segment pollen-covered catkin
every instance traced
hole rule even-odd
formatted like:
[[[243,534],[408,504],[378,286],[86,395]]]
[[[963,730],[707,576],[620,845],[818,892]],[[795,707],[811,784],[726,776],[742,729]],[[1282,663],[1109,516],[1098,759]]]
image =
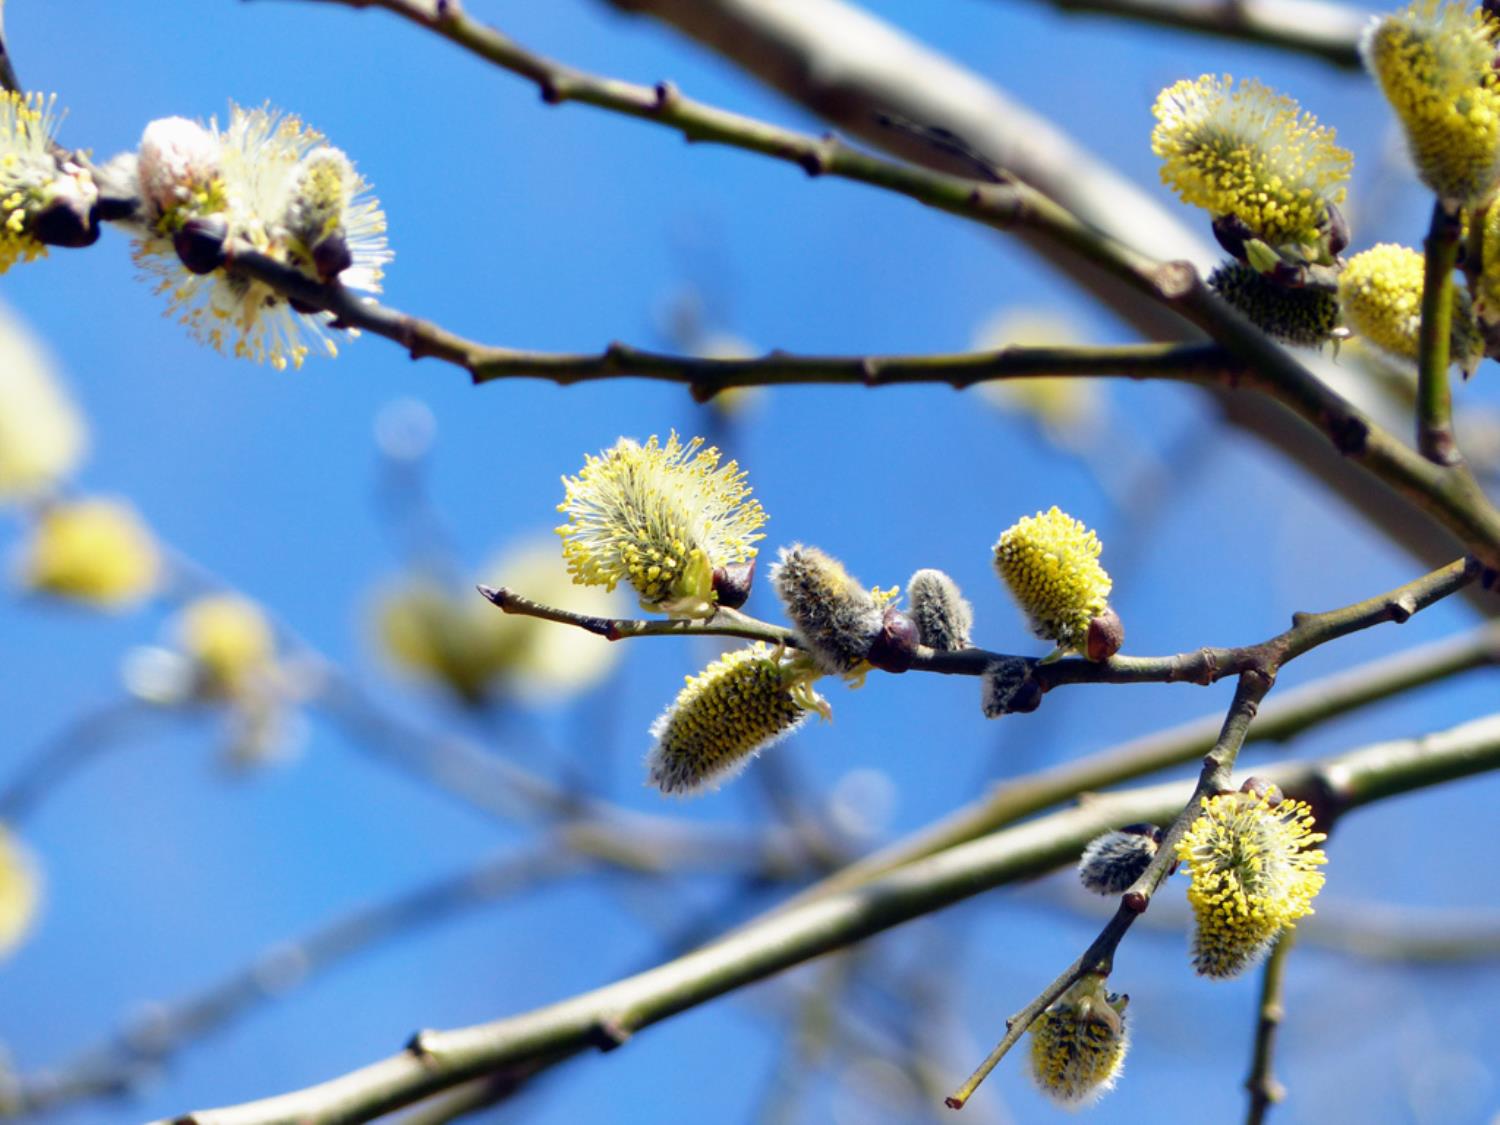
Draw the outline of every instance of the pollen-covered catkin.
[[[1347,326],[1374,346],[1402,359],[1416,360],[1418,355],[1422,300],[1425,287],[1425,258],[1419,251],[1385,242],[1351,257],[1339,278],[1339,298]],[[1483,356],[1483,345],[1466,287],[1455,285],[1454,289],[1449,351],[1453,362],[1466,372],[1472,372]]]
[[[801,726],[811,712],[827,713],[827,705],[809,686],[817,674],[800,658],[787,659],[766,645],[758,644],[722,656],[688,681],[671,706],[658,719],[651,730],[655,743],[647,757],[648,783],[666,794],[687,795],[715,787],[736,775],[758,753]]]
[[[1314,846],[1327,838],[1314,830],[1311,808],[1300,800],[1283,799],[1273,786],[1256,791],[1227,793],[1201,800],[1200,814],[1177,845],[1177,857],[1191,881],[1187,896],[1196,920],[1192,952],[1197,973],[1214,978],[1233,977],[1260,959],[1283,930],[1294,927],[1297,920],[1313,912],[1311,903],[1325,882],[1319,867],[1327,861],[1324,853]]]
[[[1106,611],[1112,582],[1098,560],[1102,547],[1095,533],[1054,506],[1049,511],[1021,519],[1002,534],[994,549],[995,569],[1031,622],[1035,635],[1055,642],[1063,651],[1081,651],[1087,643],[1090,621]]]
[[[556,529],[574,582],[583,585],[601,585],[612,591],[622,579],[634,588],[643,608],[683,618],[712,616],[718,606],[713,582],[714,570],[753,560],[766,516],[734,460],[721,465],[719,451],[696,438],[683,445],[673,432],[663,446],[654,435],[643,445],[625,438],[597,457],[588,455],[578,477],[564,477],[565,498],[558,507],[570,520]]]
[[[1124,1014],[1129,998],[1107,993],[1104,977],[1092,973],[1077,982],[1033,1022],[1029,1030],[1031,1073],[1038,1087],[1045,1095],[1064,1105],[1088,1104],[1112,1088],[1120,1075],[1129,1044]]]
[[[1370,27],[1361,45],[1364,60],[1402,124],[1413,163],[1421,180],[1445,202],[1455,206],[1473,206],[1490,199],[1500,178],[1500,78],[1492,68],[1494,18],[1474,11],[1464,0],[1419,0],[1403,11],[1381,17]]]

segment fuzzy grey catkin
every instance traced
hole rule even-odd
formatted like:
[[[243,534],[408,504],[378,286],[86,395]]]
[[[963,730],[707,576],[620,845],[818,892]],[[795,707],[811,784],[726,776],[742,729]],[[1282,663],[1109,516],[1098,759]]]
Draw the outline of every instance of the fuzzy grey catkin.
[[[926,568],[913,573],[907,587],[909,614],[917,626],[920,643],[938,651],[956,651],[970,647],[973,624],[972,607],[951,577],[936,569]]]
[[[856,671],[864,662],[871,646],[883,627],[884,608],[869,591],[847,573],[840,562],[817,548],[796,544],[781,550],[779,560],[770,571],[771,582],[795,628],[799,641],[812,656],[819,669],[829,674],[846,675]]]

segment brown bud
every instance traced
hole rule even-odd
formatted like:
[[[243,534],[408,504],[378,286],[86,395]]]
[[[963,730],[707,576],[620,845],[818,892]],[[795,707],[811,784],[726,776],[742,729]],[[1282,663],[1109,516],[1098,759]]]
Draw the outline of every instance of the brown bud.
[[[83,210],[80,200],[58,196],[34,216],[29,232],[41,243],[52,246],[71,248],[79,248],[91,245],[98,240],[100,232],[98,224],[89,210]]]
[[[1330,253],[1336,257],[1350,244],[1351,234],[1348,222],[1341,209],[1331,202],[1326,205],[1326,226],[1328,233],[1328,246]]]
[[[888,607],[884,612],[882,629],[872,642],[866,658],[872,665],[885,671],[896,673],[904,672],[912,666],[920,643],[918,629],[914,621],[905,613],[893,607]]]
[[[1119,651],[1123,644],[1124,636],[1123,624],[1113,607],[1107,607],[1104,612],[1090,620],[1085,647],[1085,655],[1089,661],[1099,662],[1107,660]]]
[[[1259,777],[1252,776],[1243,781],[1239,792],[1264,798],[1268,805],[1274,806],[1280,803],[1283,795],[1279,787],[1273,783]]]
[[[1239,260],[1245,260],[1245,241],[1254,236],[1254,231],[1238,216],[1231,214],[1217,216],[1213,221],[1212,226],[1213,234],[1223,249]]]
[[[712,571],[712,585],[717,597],[717,604],[723,608],[738,609],[746,603],[752,589],[756,565],[756,560],[751,558],[748,562],[717,567]]]
[[[319,242],[312,250],[313,264],[320,278],[326,282],[335,278],[354,262],[346,239],[342,232],[337,231]]]
[[[223,264],[225,259],[224,247],[228,234],[228,223],[222,215],[209,215],[189,219],[173,235],[173,246],[184,267],[194,274],[208,274]]]

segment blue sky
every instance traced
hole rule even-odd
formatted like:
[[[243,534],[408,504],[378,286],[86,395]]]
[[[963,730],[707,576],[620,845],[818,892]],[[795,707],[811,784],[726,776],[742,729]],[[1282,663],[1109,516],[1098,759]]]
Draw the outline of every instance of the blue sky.
[[[693,291],[716,327],[762,347],[834,352],[958,350],[1000,310],[1055,310],[1087,341],[1130,338],[1015,245],[913,204],[584,108],[547,109],[529,87],[387,17],[318,3],[13,3],[5,25],[22,80],[68,107],[62,141],[105,155],[132,146],[153,117],[224,115],[228,101],[293,109],[352,155],[383,201],[397,258],[387,272],[388,301],[479,339],[516,346],[586,351],[615,339],[662,346],[664,310]],[[126,238],[110,230],[96,247],[9,272],[0,293],[48,342],[91,421],[94,449],[78,487],[131,498],[165,540],[270,607],[417,722],[475,730],[433,696],[394,682],[370,648],[369,593],[403,561],[378,501],[373,419],[394,398],[422,399],[438,423],[427,484],[465,564],[555,522],[561,477],[619,436],[703,432],[715,420],[678,389],[637,381],[563,389],[523,379],[473,389],[462,374],[372,338],[287,375],[217,356],[189,340],[135,275]],[[946,568],[974,598],[982,643],[1009,652],[1035,649],[989,567],[989,545],[1014,518],[1056,503],[1100,530],[1132,651],[1157,653],[1268,637],[1296,611],[1351,601],[1413,578],[1413,564],[1244,437],[1211,429],[1204,403],[1185,388],[1124,383],[1106,388],[1108,437],[1090,468],[970,391],[794,388],[763,395],[722,435],[770,514],[767,545],[811,541],[839,556],[866,582],[899,583],[921,565]],[[47,875],[47,907],[31,939],[0,971],[0,1035],[23,1071],[57,1064],[154,1002],[200,987],[339,912],[456,870],[526,839],[389,772],[321,723],[295,763],[238,779],[218,768],[211,724],[172,725],[124,743],[61,787],[23,828]],[[631,972],[659,956],[658,929],[681,903],[639,903],[584,883],[473,912],[337,970],[182,1054],[133,1100],[84,1106],[58,1121],[121,1123],[264,1095],[328,1077],[396,1049],[417,1026],[451,1026],[521,1011]],[[1355,201],[1378,198],[1381,226],[1355,230],[1355,244],[1419,240],[1426,201],[1390,156],[1389,117],[1366,80],[1273,54],[983,0],[883,1],[869,7],[1008,88],[1165,200],[1147,142],[1156,90],[1198,72],[1252,73],[1302,99],[1356,152]],[[1293,961],[1283,1077],[1294,1093],[1278,1121],[1479,1122],[1500,1106],[1495,968],[1401,972],[1304,950]],[[777,750],[823,801],[858,770],[889,779],[891,837],[953,809],[998,777],[1069,758],[1225,705],[1229,687],[1085,687],[1059,693],[1036,715],[985,723],[973,682],[907,675],[831,692],[838,717]],[[668,1021],[612,1055],[573,1062],[524,1103],[519,1118],[536,1122],[749,1120],[784,1044],[757,991]],[[1255,982],[1211,986],[1187,973],[1182,934],[1132,935],[1116,970],[1133,996],[1135,1043],[1127,1077],[1092,1119],[1224,1120],[1239,1113]],[[1487,842],[1498,783],[1489,778],[1388,804],[1349,821],[1332,847],[1327,901],[1463,907],[1500,897],[1495,868],[1463,858]],[[119,698],[122,654],[159,637],[161,610],[109,617],[0,598],[0,768],[13,769],[73,717]],[[746,781],[690,804],[664,803],[638,784],[649,722],[706,654],[690,644],[652,639],[629,647],[616,678],[574,716],[551,711],[516,722],[568,745],[612,797],[634,807],[706,822],[746,823],[768,815]],[[642,82],[668,78],[704,100],[800,127],[814,123],[693,45],[587,0],[534,4],[471,0],[469,9],[527,44],[578,65]],[[970,1048],[941,1060],[960,1079],[1015,1007],[1075,955],[1098,924],[1002,891],[950,912],[967,957],[953,1012]],[[1494,706],[1492,673],[1339,723],[1288,748],[1307,755],[1448,726]],[[1285,685],[1462,629],[1474,615],[1456,602],[1310,655],[1282,677]],[[1052,1120],[1014,1060],[979,1095],[1002,1120]],[[1116,505],[1119,478],[1155,459],[1170,469],[1150,522],[1131,525]],[[810,1091],[804,1120],[901,1120],[907,1111],[851,1100],[847,1080]],[[1461,400],[1496,405],[1494,371],[1482,370]],[[922,957],[924,926],[886,946],[894,959]],[[764,588],[749,608],[774,616]]]

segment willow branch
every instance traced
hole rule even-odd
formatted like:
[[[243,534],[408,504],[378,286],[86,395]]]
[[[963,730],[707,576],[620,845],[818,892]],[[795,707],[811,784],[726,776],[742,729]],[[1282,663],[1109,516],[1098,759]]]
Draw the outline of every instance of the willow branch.
[[[1418,350],[1417,415],[1417,447],[1422,454],[1434,463],[1445,466],[1456,465],[1462,460],[1453,431],[1451,396],[1449,384],[1450,340],[1453,325],[1454,277],[1461,231],[1458,214],[1441,201],[1435,201],[1433,207],[1429,231],[1424,243],[1425,263]]]
[[[1368,17],[1366,12],[1314,0],[1087,0],[1050,0],[1051,6],[1063,12],[1108,16],[1240,42],[1256,44],[1315,57],[1342,69],[1359,70],[1363,67],[1358,44]]]
[[[1249,1097],[1246,1119],[1247,1125],[1262,1125],[1271,1107],[1285,1098],[1285,1089],[1275,1077],[1273,1067],[1276,1038],[1284,1017],[1284,982],[1286,961],[1293,944],[1295,931],[1290,929],[1282,932],[1262,969],[1261,987],[1257,1007],[1257,1017],[1251,1068],[1245,1084]]]
[[[24,91],[14,70],[4,31],[4,0],[0,0],[0,88],[13,93],[22,94]]]
[[[849,890],[895,868],[977,838],[1087,792],[1094,792],[1199,759],[1214,745],[1222,723],[1221,715],[1212,715],[996,786],[990,795],[836,872],[772,909],[774,914],[834,892]],[[1470,670],[1500,666],[1500,621],[1462,635],[1374,661],[1278,694],[1263,706],[1246,742],[1281,742],[1341,715]]]
[[[455,1031],[421,1033],[398,1054],[322,1084],[264,1100],[218,1109],[196,1111],[171,1120],[178,1125],[356,1125],[486,1074],[529,1063],[548,1066],[587,1049],[616,1047],[649,1025],[792,966],[1001,885],[1039,875],[1072,862],[1087,843],[1104,830],[1137,821],[1166,822],[1183,808],[1184,785],[1174,783],[1100,796],[1079,807],[1043,816],[935,855],[877,879],[864,888],[827,897],[649,971],[525,1014]],[[1329,819],[1379,800],[1500,767],[1500,719],[1498,715],[1424,738],[1387,743],[1317,762],[1290,762],[1258,772],[1291,796],[1310,801]]]
[[[1316,646],[1383,622],[1402,623],[1427,606],[1464,588],[1480,577],[1482,568],[1474,558],[1463,558],[1386,593],[1329,612],[1294,615],[1292,627],[1264,642],[1231,648],[1204,648],[1163,657],[1115,656],[1101,663],[1074,656],[1049,662],[976,648],[943,653],[921,646],[911,670],[978,677],[1002,662],[1021,663],[1043,692],[1067,684],[1092,683],[1130,684],[1154,682],[1208,684],[1258,668],[1278,668]],[[502,588],[478,587],[480,594],[504,611],[577,627],[612,640],[648,636],[705,635],[734,637],[798,647],[794,631],[767,623],[733,610],[721,609],[712,618],[692,620],[601,618],[543,605]]]

